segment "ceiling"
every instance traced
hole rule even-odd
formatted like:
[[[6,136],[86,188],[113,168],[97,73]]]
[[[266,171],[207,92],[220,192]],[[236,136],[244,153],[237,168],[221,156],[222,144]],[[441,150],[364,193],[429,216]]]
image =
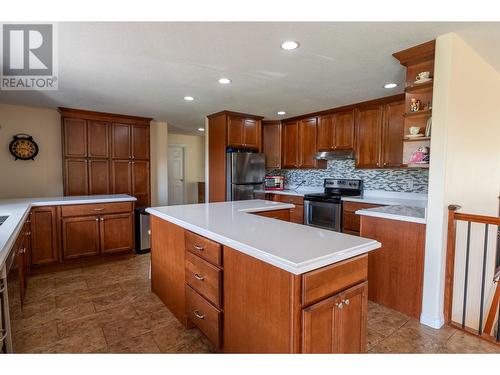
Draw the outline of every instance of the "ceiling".
[[[477,49],[500,72],[500,53],[498,47],[500,40],[500,23],[335,23],[225,23],[214,22],[210,23],[61,23],[58,28],[59,44],[59,91],[10,92],[0,91],[0,102],[14,104],[52,108],[62,106],[151,117],[168,122],[176,132],[196,133],[198,127],[204,127],[204,116],[224,109],[261,115],[269,119],[277,119],[277,110],[285,110],[288,117],[403,92],[404,68],[392,57],[393,53],[435,38],[440,35],[452,31],[456,32]],[[279,47],[284,40],[297,40],[301,46],[293,51],[285,51]],[[391,90],[382,88],[386,82],[396,82],[401,85]],[[221,85],[216,81],[223,76],[233,80],[230,85]],[[182,99],[189,94],[196,99],[190,103]]]

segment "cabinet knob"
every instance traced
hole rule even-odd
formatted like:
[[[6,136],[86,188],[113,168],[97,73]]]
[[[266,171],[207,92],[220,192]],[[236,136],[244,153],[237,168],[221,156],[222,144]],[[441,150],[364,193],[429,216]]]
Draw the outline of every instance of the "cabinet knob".
[[[340,309],[344,308],[343,307],[343,302],[341,301],[342,302],[335,303],[335,306]]]
[[[343,304],[348,305],[349,305],[350,302],[349,299],[347,299],[343,301]]]
[[[100,217],[100,221],[104,221],[104,218],[102,217]]]

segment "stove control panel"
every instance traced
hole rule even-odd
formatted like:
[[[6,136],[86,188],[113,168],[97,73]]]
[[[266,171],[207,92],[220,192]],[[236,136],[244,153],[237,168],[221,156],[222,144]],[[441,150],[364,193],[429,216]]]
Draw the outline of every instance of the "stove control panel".
[[[327,188],[341,189],[352,190],[361,190],[362,182],[362,180],[346,179],[328,179],[328,178],[324,180],[324,187]]]

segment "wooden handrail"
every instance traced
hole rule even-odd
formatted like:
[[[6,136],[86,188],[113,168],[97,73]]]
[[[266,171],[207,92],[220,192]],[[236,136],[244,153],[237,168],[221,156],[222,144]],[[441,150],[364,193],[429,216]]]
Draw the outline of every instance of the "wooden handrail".
[[[500,217],[492,217],[488,216],[471,214],[459,213],[455,212],[454,215],[454,219],[456,220],[465,221],[469,221],[477,223],[489,224],[494,225],[500,225]]]

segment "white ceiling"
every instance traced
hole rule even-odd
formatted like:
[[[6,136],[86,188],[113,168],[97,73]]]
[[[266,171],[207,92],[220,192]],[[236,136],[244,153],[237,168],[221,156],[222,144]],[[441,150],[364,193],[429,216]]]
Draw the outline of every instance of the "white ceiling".
[[[59,23],[59,90],[39,92],[0,92],[0,102],[23,105],[54,108],[60,106],[145,116],[168,121],[177,131],[192,132],[204,124],[204,116],[224,109],[261,115],[275,120],[277,110],[285,110],[287,117],[403,92],[402,85],[389,91],[382,86],[387,82],[403,83],[404,69],[391,55],[395,52],[422,43],[450,31],[459,33],[500,71],[500,23],[278,23],[215,23]],[[284,51],[279,47],[284,40],[300,41],[300,48],[294,51]],[[221,77],[230,77],[233,82],[229,85],[221,85],[216,81]],[[182,100],[185,95],[195,96],[195,101],[189,102]]]

